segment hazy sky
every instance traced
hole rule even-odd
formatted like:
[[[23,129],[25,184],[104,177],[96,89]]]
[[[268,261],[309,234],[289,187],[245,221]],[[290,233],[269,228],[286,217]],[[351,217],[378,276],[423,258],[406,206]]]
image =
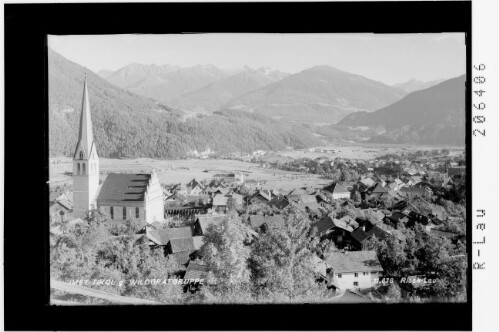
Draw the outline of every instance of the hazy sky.
[[[416,79],[424,81],[458,76],[465,73],[466,59],[464,33],[447,33],[445,34],[249,34],[194,34],[172,35],[115,35],[93,36],[49,36],[49,47],[67,58],[96,72],[103,69],[116,70],[130,63],[155,64],[169,64],[185,67],[200,64],[211,64],[223,68],[238,68],[246,65],[252,67],[269,67],[290,73],[294,73],[316,65],[327,65],[389,84],[404,82],[410,79]]]

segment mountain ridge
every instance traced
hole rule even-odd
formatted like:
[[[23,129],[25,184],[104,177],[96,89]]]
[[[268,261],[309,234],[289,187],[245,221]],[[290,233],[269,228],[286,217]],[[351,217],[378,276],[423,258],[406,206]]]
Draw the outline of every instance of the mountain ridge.
[[[338,122],[338,126],[358,127],[362,126],[369,127],[380,134],[373,137],[374,141],[378,140],[408,143],[409,142],[422,143],[432,142],[444,144],[449,143],[463,145],[465,136],[465,86],[466,78],[464,74],[447,80],[431,87],[413,92],[393,104],[370,113],[364,112],[353,113]]]
[[[404,95],[403,91],[382,83],[326,65],[321,65],[309,68],[295,74],[290,75],[280,80],[243,95],[227,103],[223,108],[234,109],[240,109],[263,114],[273,117],[280,117],[291,116],[288,120],[301,121],[329,122],[334,123],[350,113],[364,110],[373,111],[379,107],[386,106],[399,99]]]

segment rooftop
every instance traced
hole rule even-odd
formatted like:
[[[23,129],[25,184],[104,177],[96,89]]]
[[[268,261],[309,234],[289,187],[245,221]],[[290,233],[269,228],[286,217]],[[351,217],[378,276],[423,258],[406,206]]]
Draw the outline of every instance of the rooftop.
[[[370,238],[374,236],[378,239],[383,239],[389,236],[390,234],[381,228],[375,225],[370,225],[372,224],[368,223],[365,228],[365,230],[361,227],[358,228],[354,230],[351,234],[354,239],[360,243],[365,240]]]
[[[172,238],[171,237],[170,242],[172,253],[176,253],[188,251],[190,253],[196,250],[195,248],[194,241],[192,236],[184,238]]]
[[[331,193],[340,194],[347,194],[350,192],[344,186],[338,183],[333,183],[328,186],[324,187],[323,190]]]
[[[192,232],[190,227],[171,228],[163,229],[151,229],[150,227],[146,227],[146,234],[149,239],[158,245],[166,245],[170,240],[175,239],[188,238],[192,238]]]
[[[151,175],[152,174],[132,174],[110,173],[102,185],[97,200],[104,201],[118,201],[122,202],[131,201],[144,201],[144,198]]]
[[[220,214],[222,215],[214,214],[208,214],[204,215],[197,215],[196,218],[200,225],[203,233],[206,232],[207,228],[211,225],[213,224],[217,225],[221,223],[228,216],[226,215]]]
[[[375,251],[349,251],[345,252],[331,252],[326,255],[325,260],[327,265],[334,270],[334,273],[353,272],[377,272],[383,270],[378,259]]]

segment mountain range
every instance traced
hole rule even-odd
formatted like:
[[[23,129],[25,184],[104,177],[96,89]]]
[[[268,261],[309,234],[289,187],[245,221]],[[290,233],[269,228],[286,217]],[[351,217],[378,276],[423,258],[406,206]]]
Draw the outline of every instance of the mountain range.
[[[147,97],[153,98],[159,101],[168,103],[186,93],[205,86],[228,76],[228,73],[212,65],[200,65],[184,68],[172,65],[154,65],[132,64],[124,67],[111,74],[107,75],[106,80],[115,85],[136,94]]]
[[[372,142],[412,143],[435,144],[447,144],[464,145],[465,133],[465,74],[445,81],[429,88],[410,93],[399,101],[391,105],[370,113],[366,112],[358,112],[349,115],[339,122],[337,126],[360,127],[366,127],[376,132],[371,138]]]
[[[102,77],[111,83],[139,95],[153,98],[185,111],[201,113],[227,109],[248,111],[287,121],[321,123],[335,123],[350,113],[358,111],[373,111],[397,101],[406,94],[404,90],[327,66],[316,66],[291,75],[267,68],[242,68],[234,73],[212,66],[198,66],[183,68],[170,65],[163,66],[131,64],[122,68],[111,74],[107,71],[102,71]]]
[[[289,76],[283,79],[246,94],[231,101],[224,108],[239,109],[266,115],[278,119],[285,119],[289,121],[321,123],[335,123],[350,113],[361,111],[373,111],[397,101],[405,95],[403,91],[379,82],[334,68],[330,66],[323,65],[310,68]]]
[[[341,140],[368,142],[463,145],[465,133],[464,98],[464,76],[437,83],[410,81],[403,85],[391,86],[328,66],[316,66],[294,74],[289,74],[267,68],[243,68],[227,70],[210,65],[201,65],[184,68],[172,65],[152,65],[132,64],[115,71],[100,71],[98,75],[49,49],[49,139],[51,155],[71,155],[76,141],[82,90],[85,73],[88,81],[95,135],[100,155],[104,157],[128,156],[132,157],[183,158],[198,152],[209,150],[220,154],[305,147]],[[409,89],[421,89],[407,94]]]
[[[185,94],[181,96],[173,102],[173,106],[189,111],[204,112],[212,112],[220,109],[223,105],[240,96],[267,85],[280,80],[289,75],[277,70],[271,70],[267,68],[261,68],[253,69],[246,66],[244,69],[231,76],[221,79],[201,88]]]
[[[309,130],[299,124],[276,121],[266,116],[235,111],[215,112],[207,116],[191,116],[151,98],[140,96],[110,83],[91,71],[69,60],[49,48],[48,55],[49,103],[49,151],[52,156],[72,156],[77,137],[84,77],[87,78],[95,139],[100,157],[141,157],[164,158],[183,158],[196,153],[208,150],[221,154],[237,152],[251,152],[259,149],[266,150],[280,150],[289,147],[305,147],[317,144],[317,140]],[[122,77],[141,77],[142,68],[137,65],[136,70]],[[161,67],[158,71],[169,70]]]

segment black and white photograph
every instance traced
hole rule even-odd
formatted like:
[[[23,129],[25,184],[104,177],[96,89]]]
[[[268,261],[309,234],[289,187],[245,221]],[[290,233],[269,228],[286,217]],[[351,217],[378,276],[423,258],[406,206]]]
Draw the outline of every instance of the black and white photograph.
[[[467,302],[466,206],[467,202],[465,124],[466,52],[465,33],[416,33],[394,34],[354,33],[194,33],[188,34],[56,35],[47,36],[50,239],[50,303],[59,305],[163,304],[167,305],[222,304],[461,303]]]
[[[483,1],[273,1],[106,3],[91,0],[87,3],[4,4],[4,88],[5,112],[0,118],[0,169],[3,248],[3,329],[10,331],[104,331],[108,330],[189,331],[494,331],[494,299],[498,297],[495,231],[498,158],[496,121],[497,44],[493,9]]]

